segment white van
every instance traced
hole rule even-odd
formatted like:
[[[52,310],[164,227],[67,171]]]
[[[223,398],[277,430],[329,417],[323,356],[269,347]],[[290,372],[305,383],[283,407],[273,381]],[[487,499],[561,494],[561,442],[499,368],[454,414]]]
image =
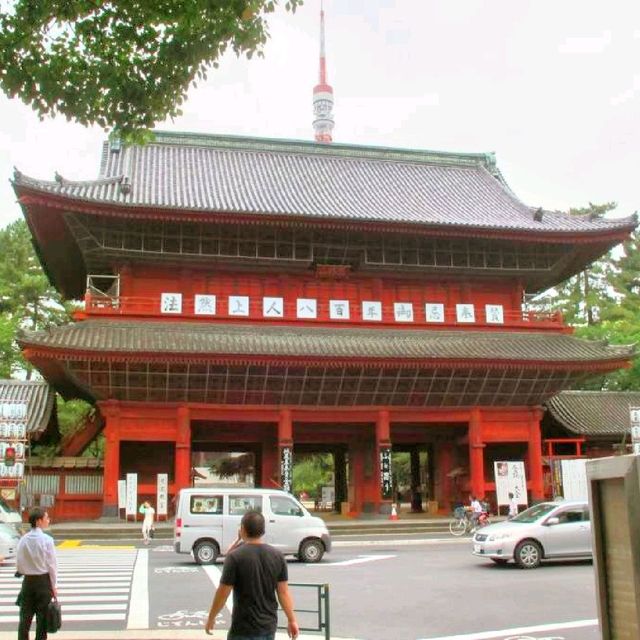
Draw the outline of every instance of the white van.
[[[11,506],[2,498],[0,498],[0,522],[18,525],[22,524],[22,518],[19,512]]]
[[[266,528],[264,540],[287,555],[296,555],[302,562],[312,563],[319,562],[325,553],[331,550],[331,538],[323,519],[311,515],[300,502],[290,494],[281,490],[257,489],[241,489],[191,488],[180,490],[174,528],[174,548],[177,553],[192,553],[196,562],[200,564],[211,564],[228,549],[237,537],[241,518],[248,510],[258,510],[264,515]]]

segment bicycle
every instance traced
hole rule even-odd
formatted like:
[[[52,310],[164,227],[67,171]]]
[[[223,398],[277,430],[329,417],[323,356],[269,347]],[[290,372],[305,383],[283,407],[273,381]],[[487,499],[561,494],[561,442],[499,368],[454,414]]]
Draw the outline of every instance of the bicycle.
[[[473,518],[473,512],[463,507],[459,507],[454,510],[454,518],[450,521],[449,526],[450,533],[457,537],[467,534],[472,534],[478,529],[489,524],[489,517],[487,512],[483,512],[477,519]]]

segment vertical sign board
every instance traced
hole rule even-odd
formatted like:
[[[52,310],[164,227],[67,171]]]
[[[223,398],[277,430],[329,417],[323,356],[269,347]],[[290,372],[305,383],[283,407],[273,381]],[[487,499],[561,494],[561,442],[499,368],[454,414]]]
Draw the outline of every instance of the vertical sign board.
[[[292,447],[281,447],[280,472],[280,483],[284,491],[291,492],[292,486]]]
[[[586,459],[573,459],[571,460],[561,460],[562,490],[562,497],[567,500],[588,500],[588,488],[586,466]]]
[[[127,484],[126,480],[118,480],[118,510],[126,509],[126,500]]]
[[[392,499],[392,484],[391,461],[391,448],[380,448],[380,476],[381,498],[384,499]]]
[[[135,520],[137,512],[137,474],[133,473],[128,473],[126,476],[126,514],[127,520],[129,515],[133,515]]]
[[[500,506],[509,504],[509,499],[508,494],[513,493],[519,505],[528,505],[524,462],[520,461],[496,461],[494,464],[497,504]]]
[[[640,407],[630,407],[630,416],[631,438],[632,446],[634,455],[640,455]]]
[[[167,516],[168,496],[168,473],[157,474],[157,516]]]

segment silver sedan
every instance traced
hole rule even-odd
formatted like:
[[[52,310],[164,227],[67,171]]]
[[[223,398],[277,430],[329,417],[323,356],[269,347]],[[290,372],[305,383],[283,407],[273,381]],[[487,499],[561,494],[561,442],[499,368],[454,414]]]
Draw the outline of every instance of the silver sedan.
[[[496,563],[504,564],[513,559],[521,568],[529,569],[538,567],[543,559],[568,558],[587,558],[592,557],[591,525],[589,507],[587,501],[556,501],[536,504],[510,520],[490,525],[480,529],[473,537],[473,555],[490,559]]]

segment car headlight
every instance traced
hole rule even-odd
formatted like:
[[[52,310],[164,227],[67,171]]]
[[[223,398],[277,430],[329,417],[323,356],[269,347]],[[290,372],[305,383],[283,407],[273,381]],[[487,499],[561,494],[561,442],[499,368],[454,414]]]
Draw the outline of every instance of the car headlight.
[[[503,533],[494,534],[489,536],[488,540],[492,542],[511,538],[513,533],[507,532]]]

